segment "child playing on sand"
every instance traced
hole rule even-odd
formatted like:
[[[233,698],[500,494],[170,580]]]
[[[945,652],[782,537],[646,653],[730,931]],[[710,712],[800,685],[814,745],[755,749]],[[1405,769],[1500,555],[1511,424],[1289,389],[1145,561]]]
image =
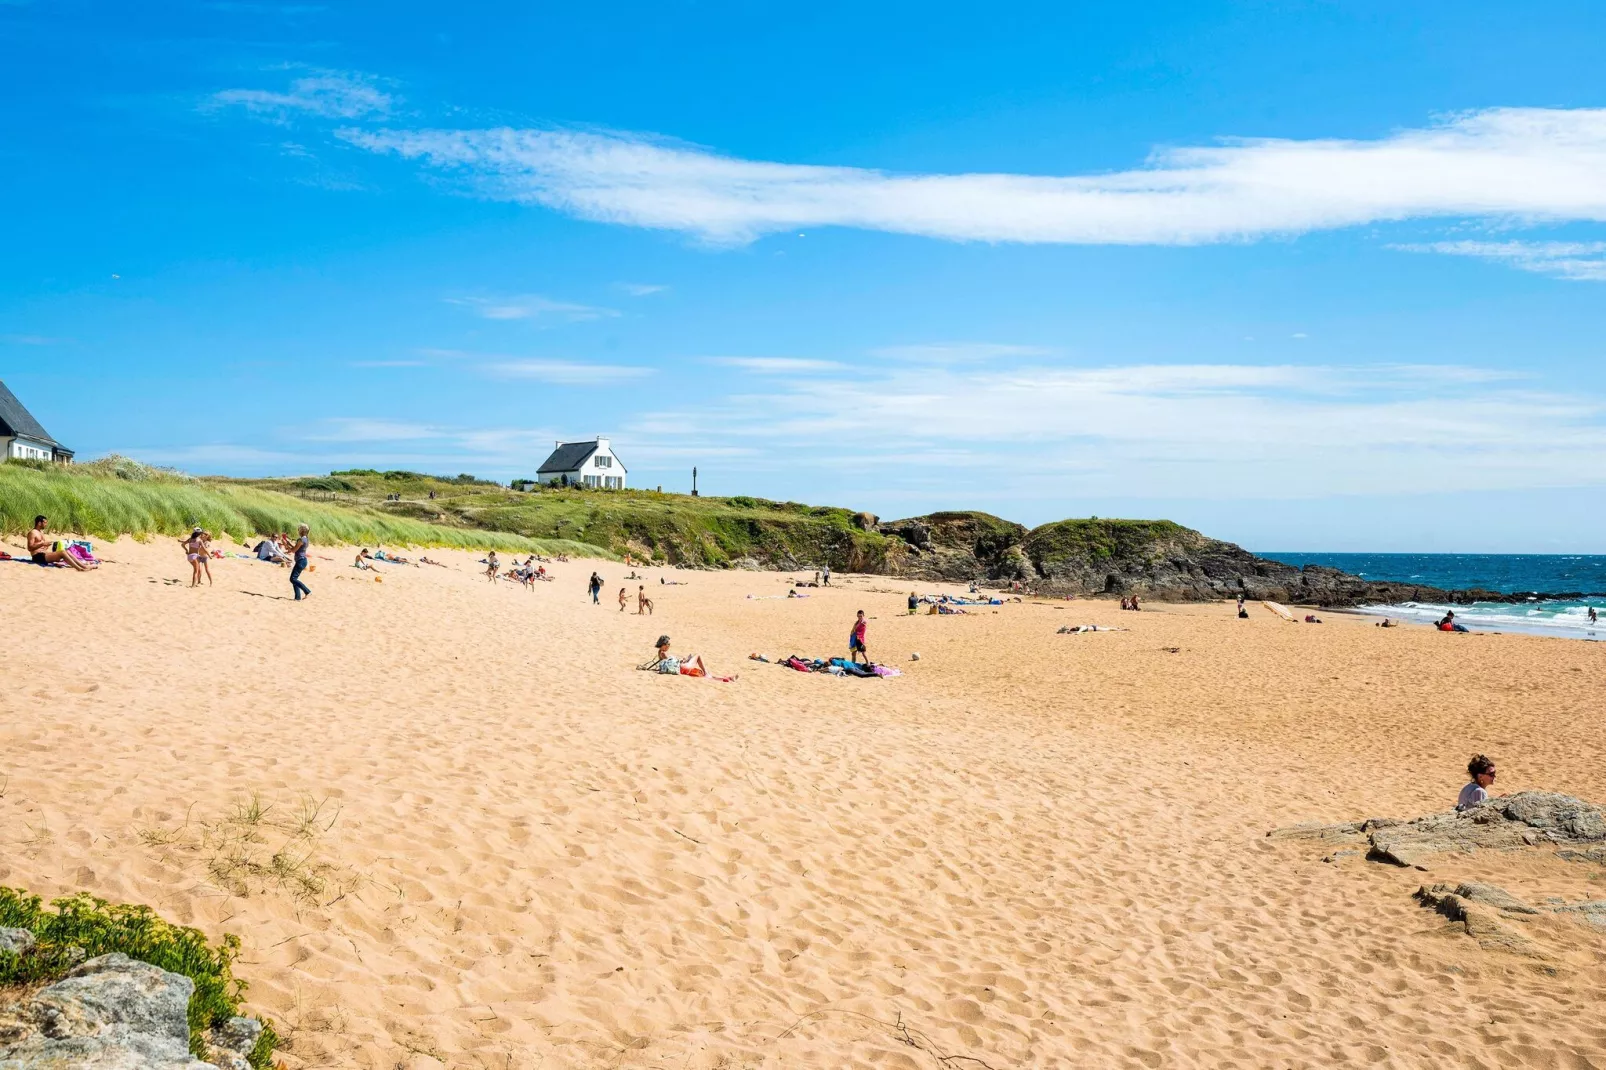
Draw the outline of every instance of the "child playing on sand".
[[[488,553],[486,560],[487,569],[485,573],[489,581],[493,582],[498,579],[500,568],[499,558],[494,550]]]
[[[1464,811],[1482,804],[1490,798],[1488,788],[1493,785],[1496,774],[1494,762],[1485,755],[1478,754],[1473,756],[1468,766],[1468,771],[1471,781],[1461,789],[1456,806],[1456,811]]]
[[[911,591],[908,597],[907,607],[909,615],[916,615],[919,605],[919,598],[916,592]]]
[[[619,612],[624,613],[626,609],[627,599],[627,588],[622,587],[618,594]]]
[[[867,653],[866,638],[867,624],[864,611],[862,609],[857,612],[856,620],[850,633],[849,646],[850,660],[857,660],[857,656],[863,656],[865,666],[870,664]]]
[[[653,611],[653,601],[646,596],[644,585],[638,586],[638,615],[652,615]]]

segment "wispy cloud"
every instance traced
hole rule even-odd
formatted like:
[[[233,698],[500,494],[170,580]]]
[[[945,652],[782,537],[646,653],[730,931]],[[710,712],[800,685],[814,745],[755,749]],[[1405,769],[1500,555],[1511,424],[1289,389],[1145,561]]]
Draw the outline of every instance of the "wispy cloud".
[[[643,367],[600,364],[575,361],[536,359],[497,361],[482,366],[486,373],[498,378],[537,381],[563,385],[608,385],[639,378],[651,374],[651,369]]]
[[[838,225],[966,241],[1158,244],[1186,244],[1249,239],[1392,220],[1444,217],[1606,221],[1606,109],[1494,108],[1372,140],[1241,138],[1210,146],[1157,149],[1141,168],[1112,173],[1057,177],[1010,174],[898,174],[879,170],[746,160],[651,135],[552,129],[342,129],[338,136],[369,151],[395,154],[469,176],[487,196],[545,205],[602,222],[686,232],[713,243],[738,243],[802,226]]]
[[[1397,245],[1393,247],[1403,250],[1475,257],[1500,262],[1523,270],[1565,279],[1583,281],[1606,281],[1606,242],[1528,241],[1486,241],[1463,240]]]
[[[736,368],[762,374],[791,374],[842,370],[846,366],[839,362],[817,359],[778,357],[704,357],[704,363]]]
[[[494,320],[521,320],[548,317],[574,322],[617,317],[621,314],[613,309],[553,300],[539,295],[514,295],[499,297],[482,297],[448,298],[446,302],[466,308],[483,318]]]
[[[393,96],[379,88],[377,78],[359,73],[328,70],[315,70],[292,80],[287,91],[236,88],[215,93],[210,100],[213,105],[241,107],[261,117],[281,121],[295,114],[342,120],[381,118],[390,115],[395,101]]]
[[[443,431],[432,425],[409,421],[352,417],[327,419],[299,436],[305,441],[326,442],[392,442],[439,438]]]
[[[1485,369],[1455,366],[1274,366],[1223,364],[1064,367],[1015,365],[881,365],[862,368],[852,391],[818,377],[798,376],[764,392],[731,396],[699,408],[646,415],[630,430],[655,442],[747,448],[745,469],[846,464],[840,444],[849,441],[860,458],[899,458],[900,487],[971,480],[1001,493],[998,478],[1014,480],[1009,494],[1234,498],[1253,485],[1257,497],[1299,497],[1349,493],[1384,494],[1601,484],[1606,478],[1606,399],[1550,393]]]
[[[952,342],[948,343],[900,345],[879,347],[871,350],[871,355],[895,360],[931,364],[953,364],[1013,358],[1046,356],[1052,351],[1042,347],[1022,345],[970,342]]]
[[[628,294],[634,297],[642,297],[665,292],[671,288],[667,285],[657,284],[621,283],[617,285]]]

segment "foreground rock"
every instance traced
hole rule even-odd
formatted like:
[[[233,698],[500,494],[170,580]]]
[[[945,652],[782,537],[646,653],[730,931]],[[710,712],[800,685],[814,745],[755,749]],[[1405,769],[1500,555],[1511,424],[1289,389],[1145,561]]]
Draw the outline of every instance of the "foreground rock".
[[[1467,811],[1436,814],[1408,821],[1380,818],[1335,825],[1306,825],[1274,830],[1267,836],[1277,839],[1306,839],[1335,844],[1366,844],[1369,859],[1426,870],[1433,855],[1453,851],[1470,851],[1482,848],[1506,849],[1546,845],[1570,846],[1599,844],[1606,840],[1606,816],[1600,807],[1568,795],[1530,791],[1492,799]]]
[[[1421,904],[1462,925],[1466,934],[1475,939],[1481,949],[1548,959],[1571,945],[1570,934],[1562,927],[1528,924],[1541,919],[1556,922],[1581,921],[1598,929],[1606,930],[1606,899],[1570,904],[1553,902],[1544,906],[1534,906],[1524,902],[1498,886],[1481,883],[1463,883],[1456,885],[1439,883],[1419,888],[1413,897]]]
[[[54,1070],[72,1068],[115,1070],[248,1070],[245,1057],[261,1033],[261,1022],[237,1017],[208,1036],[215,1047],[214,1063],[200,1062],[189,1052],[188,1006],[195,987],[190,979],[115,952],[95,958],[76,966],[65,979],[43,988],[13,1007],[0,1007],[0,1070]]]

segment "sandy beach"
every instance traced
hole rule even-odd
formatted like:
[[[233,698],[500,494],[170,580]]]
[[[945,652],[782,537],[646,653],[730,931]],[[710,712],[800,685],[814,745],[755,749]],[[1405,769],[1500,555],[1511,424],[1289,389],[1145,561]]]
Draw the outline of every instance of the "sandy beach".
[[[279,1023],[288,1068],[775,1067],[1606,1066],[1606,932],[1583,926],[1541,960],[1489,951],[1410,897],[1424,881],[1490,880],[1533,902],[1606,896],[1606,870],[1541,851],[1448,857],[1429,874],[1325,853],[1318,844],[1266,840],[1275,826],[1448,810],[1474,750],[1497,757],[1502,793],[1537,787],[1606,802],[1606,737],[1599,728],[1606,646],[1521,635],[1451,635],[1330,613],[1319,628],[1220,605],[1152,606],[1134,615],[1107,601],[1014,603],[953,616],[904,615],[909,582],[859,576],[791,601],[777,573],[643,570],[656,614],[617,611],[625,565],[574,560],[534,590],[485,582],[469,553],[429,552],[448,568],[383,568],[382,583],[348,566],[354,549],[317,547],[310,602],[294,604],[284,569],[235,558],[212,563],[215,586],[192,591],[175,542],[105,545],[106,566],[89,575],[0,563],[10,630],[0,660],[0,883],[49,896],[84,890],[242,941],[249,1006]],[[871,656],[906,673],[884,681],[829,678],[750,661],[748,654],[840,656],[856,609],[867,610]],[[735,683],[635,672],[661,632]],[[1056,628],[1086,622],[1128,630],[1067,636]],[[584,592],[593,567],[607,579],[600,608]]]

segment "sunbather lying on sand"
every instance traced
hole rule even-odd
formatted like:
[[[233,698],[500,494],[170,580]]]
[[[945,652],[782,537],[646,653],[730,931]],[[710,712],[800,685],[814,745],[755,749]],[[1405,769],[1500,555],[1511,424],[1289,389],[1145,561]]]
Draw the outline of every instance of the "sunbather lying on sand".
[[[670,640],[667,634],[659,637],[656,647],[656,655],[654,659],[639,666],[638,669],[658,672],[663,674],[710,678],[724,682],[732,682],[738,678],[735,674],[728,676],[710,676],[700,656],[696,654],[674,655],[670,654]]]

